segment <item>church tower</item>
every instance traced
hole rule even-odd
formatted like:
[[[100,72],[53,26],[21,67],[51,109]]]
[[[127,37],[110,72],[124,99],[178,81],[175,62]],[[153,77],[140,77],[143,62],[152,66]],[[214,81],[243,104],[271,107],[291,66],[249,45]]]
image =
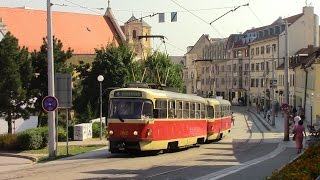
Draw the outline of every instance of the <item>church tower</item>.
[[[152,52],[151,49],[151,40],[153,39],[147,38],[143,38],[140,36],[147,36],[151,35],[151,26],[146,23],[146,22],[140,19],[137,19],[133,14],[132,17],[126,22],[122,28],[126,37],[126,41],[131,48],[136,52],[138,58],[141,59],[145,60],[148,55]]]

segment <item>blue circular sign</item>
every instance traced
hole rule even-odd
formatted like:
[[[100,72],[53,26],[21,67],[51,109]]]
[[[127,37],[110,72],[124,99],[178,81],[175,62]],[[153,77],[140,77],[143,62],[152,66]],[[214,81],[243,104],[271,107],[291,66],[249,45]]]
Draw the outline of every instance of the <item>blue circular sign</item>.
[[[55,111],[58,106],[58,102],[57,98],[56,98],[52,96],[48,96],[44,97],[44,98],[42,102],[42,106],[44,110],[48,112]]]

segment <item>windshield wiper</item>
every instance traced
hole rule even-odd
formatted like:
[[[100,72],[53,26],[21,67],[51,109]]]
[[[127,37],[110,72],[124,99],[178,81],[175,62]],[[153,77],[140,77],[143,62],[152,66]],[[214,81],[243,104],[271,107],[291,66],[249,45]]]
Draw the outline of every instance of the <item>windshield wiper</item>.
[[[124,122],[124,119],[119,115],[118,111],[116,112],[118,119],[122,122]]]

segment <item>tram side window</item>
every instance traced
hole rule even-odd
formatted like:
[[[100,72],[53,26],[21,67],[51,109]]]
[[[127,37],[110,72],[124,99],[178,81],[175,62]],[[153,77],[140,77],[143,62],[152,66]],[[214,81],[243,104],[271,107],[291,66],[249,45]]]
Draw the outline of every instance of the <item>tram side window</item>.
[[[208,118],[213,119],[214,117],[214,110],[212,106],[207,106],[207,116]]]
[[[195,118],[195,110],[196,104],[195,103],[191,103],[190,112],[190,118]]]
[[[177,101],[176,114],[177,112],[177,118],[182,118],[182,102],[181,101]]]
[[[189,118],[189,107],[190,109],[189,104],[191,103],[187,102],[183,102],[183,118]]]
[[[225,106],[221,106],[221,117],[224,117],[225,115]]]
[[[215,106],[216,108],[214,109],[216,109],[215,113],[215,117],[218,118],[220,117],[220,107],[219,106]]]
[[[195,118],[199,119],[197,118],[201,118],[200,104],[196,103],[195,117]]]
[[[201,117],[202,119],[206,118],[206,108],[205,104],[201,104]]]
[[[158,118],[167,118],[167,101],[165,100],[156,100],[156,108],[154,109],[158,109]]]
[[[168,118],[175,118],[176,117],[175,108],[175,101],[171,100],[170,102],[169,100],[169,105],[168,112],[169,114],[168,113]]]

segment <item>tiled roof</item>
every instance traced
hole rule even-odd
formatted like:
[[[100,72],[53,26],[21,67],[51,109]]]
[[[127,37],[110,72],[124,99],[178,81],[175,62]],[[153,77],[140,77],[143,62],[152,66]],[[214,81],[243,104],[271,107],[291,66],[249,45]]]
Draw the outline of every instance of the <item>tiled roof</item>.
[[[114,21],[107,15],[104,16],[100,15],[83,14],[64,12],[57,12],[53,11],[52,16],[53,35],[62,41],[65,50],[69,47],[74,50],[74,54],[95,54],[95,48],[99,48],[105,46],[109,43],[114,42],[118,44],[123,41],[123,34],[120,27],[115,27]],[[0,7],[0,16],[10,32],[19,39],[19,45],[28,47],[29,51],[38,50],[43,43],[43,38],[47,36],[47,11],[19,8],[8,8]]]
[[[310,46],[306,47],[308,48],[303,48],[296,52],[295,55],[304,54],[308,54],[308,56],[304,56],[300,57],[300,61],[296,62],[295,61],[291,61],[291,63],[289,63],[289,68],[295,68],[299,66],[301,66],[301,68],[307,67],[311,65],[317,58],[320,58],[320,56],[317,56],[317,54],[320,50],[320,48],[319,47],[315,47],[310,45]],[[278,66],[277,70],[281,70],[284,69],[284,63],[282,63],[282,64]]]
[[[252,33],[262,31],[266,29],[274,27],[274,26],[283,24],[283,20],[286,20],[288,22],[289,26],[295,22],[297,20],[304,14],[302,13],[300,14],[299,14],[282,19],[281,17],[279,18],[271,24],[269,25],[256,28],[253,28],[248,30],[243,33],[245,35],[249,33]],[[274,35],[264,36],[259,38],[255,38],[253,41],[249,42],[247,42],[243,43],[242,40],[239,40],[239,41],[235,43],[235,48],[246,47],[248,44],[259,41],[271,38],[278,37],[278,34],[272,34]]]
[[[145,27],[152,27],[150,25],[146,23],[143,19],[141,20],[137,19],[133,14],[132,17],[125,23],[127,24],[133,22],[137,23],[135,22],[141,23],[142,20],[142,25]]]

